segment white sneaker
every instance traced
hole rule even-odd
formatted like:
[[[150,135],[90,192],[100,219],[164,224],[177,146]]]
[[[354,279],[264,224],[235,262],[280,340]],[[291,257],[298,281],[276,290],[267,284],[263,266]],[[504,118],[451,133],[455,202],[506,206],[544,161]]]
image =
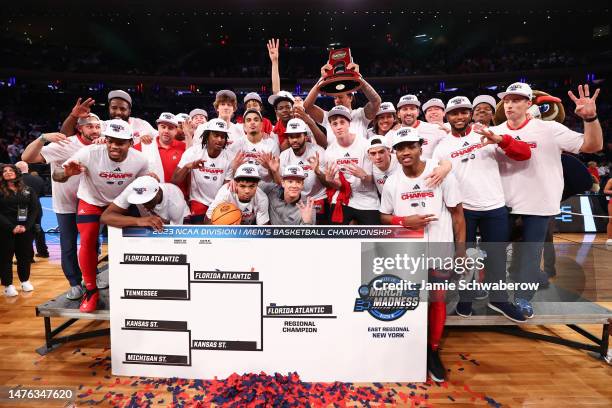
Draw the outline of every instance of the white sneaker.
[[[10,285],[6,287],[5,286],[4,292],[5,296],[10,297],[18,296],[18,292],[14,285]]]
[[[609,238],[608,240],[607,238],[606,245],[611,246],[612,246],[612,238]]]
[[[34,287],[30,282],[29,280],[27,281],[21,282],[21,289],[25,292],[30,292],[34,290]]]
[[[66,298],[67,298],[71,300],[77,300],[83,297],[84,291],[83,287],[80,285],[76,285],[78,286],[71,286],[67,294],[66,293]]]
[[[108,272],[101,272],[96,275],[96,285],[98,289],[105,289],[109,287],[108,276]]]

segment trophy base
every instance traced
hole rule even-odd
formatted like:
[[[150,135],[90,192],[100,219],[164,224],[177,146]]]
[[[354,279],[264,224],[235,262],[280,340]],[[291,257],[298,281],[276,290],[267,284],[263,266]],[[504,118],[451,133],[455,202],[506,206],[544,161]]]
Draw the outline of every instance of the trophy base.
[[[353,72],[343,72],[341,73],[333,74],[324,80],[319,87],[321,93],[332,96],[340,94],[353,92],[361,87],[360,74]]]

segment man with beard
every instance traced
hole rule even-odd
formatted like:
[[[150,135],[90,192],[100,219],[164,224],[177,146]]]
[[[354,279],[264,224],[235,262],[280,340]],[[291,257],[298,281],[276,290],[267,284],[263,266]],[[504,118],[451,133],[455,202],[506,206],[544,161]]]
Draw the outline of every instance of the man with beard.
[[[359,137],[366,138],[368,125],[374,119],[382,101],[379,95],[363,77],[360,78],[362,85],[360,89],[366,97],[368,102],[363,108],[351,109],[354,102],[354,93],[344,93],[334,95],[334,106],[345,106],[350,112],[351,117],[350,124],[350,133],[357,135]],[[322,109],[314,104],[320,93],[320,86],[328,70],[332,69],[331,65],[327,64],[321,68],[321,77],[317,83],[313,86],[304,102],[305,111],[317,122],[326,128],[327,132],[327,146],[331,145],[336,139],[334,133],[331,128],[329,118],[329,112]],[[359,72],[359,66],[353,63],[347,64],[347,69]]]
[[[178,123],[174,114],[166,112],[162,112],[157,120],[158,132],[158,136],[154,138],[153,142],[149,144],[138,143],[134,147],[137,151],[142,151],[149,161],[149,167],[150,171],[156,174],[160,182],[170,182],[173,174],[186,148],[186,143],[176,140],[176,136],[178,131]],[[185,185],[180,187],[184,189]]]
[[[174,173],[172,180],[173,184],[182,184],[190,174],[189,204],[191,212],[190,223],[195,224],[202,224],[206,213],[215,196],[224,183],[231,180],[232,157],[226,148],[228,136],[228,127],[223,120],[216,118],[206,123],[201,145],[194,145],[185,151]]]
[[[267,163],[261,159],[261,154],[268,153],[278,157],[280,153],[277,142],[272,138],[264,138],[262,130],[262,117],[260,112],[256,110],[247,110],[244,115],[244,129],[247,136],[233,144],[230,148],[232,155],[237,157],[234,163],[234,171],[236,167],[244,162],[250,163],[256,166],[262,182],[268,183],[273,181],[272,177],[266,167]]]
[[[472,104],[474,108],[473,111],[473,120],[475,123],[479,123],[485,126],[492,126],[496,108],[496,104],[495,100],[492,96],[488,95],[479,95],[473,100]]]
[[[129,123],[133,129],[134,137],[134,143],[138,143],[142,137],[144,141],[152,140],[156,133],[155,129],[145,120],[131,116],[132,104],[131,96],[126,92],[122,90],[114,90],[109,92],[108,99],[109,119],[121,119]],[[91,98],[86,99],[83,103],[79,97],[71,112],[62,125],[60,132],[66,135],[70,134],[74,134],[78,118],[87,116],[91,111],[91,107],[96,102]]]
[[[433,154],[433,160],[448,160],[452,161],[453,173],[459,182],[466,223],[466,239],[469,247],[475,247],[477,230],[481,237],[481,248],[487,253],[485,282],[498,283],[506,281],[506,246],[510,238],[508,212],[497,161],[497,153],[505,154],[508,158],[518,161],[528,160],[531,155],[529,147],[526,143],[514,140],[509,136],[501,136],[486,134],[482,136],[474,130],[478,125],[471,126],[472,104],[466,97],[458,96],[449,100],[446,109],[446,117],[452,132],[439,142]],[[502,314],[510,320],[520,323],[526,320],[520,310],[508,300],[508,294],[505,290],[490,291],[488,307]],[[474,292],[465,290],[459,293],[460,299],[455,312],[460,316],[467,317],[472,316],[472,302],[475,297]]]
[[[317,176],[312,164],[325,168],[325,162],[324,158],[325,154],[324,149],[317,145],[307,141],[307,133],[308,129],[305,123],[301,119],[295,118],[288,122],[285,134],[290,148],[283,151],[280,155],[280,166],[279,171],[272,173],[277,184],[281,184],[282,179],[281,175],[285,168],[289,166],[300,166],[304,172],[303,188],[301,193],[304,198],[313,198],[316,210],[317,224],[324,224],[328,222],[328,204],[327,200],[326,189]]]
[[[397,159],[401,167],[386,181],[381,198],[380,214],[382,224],[403,226],[410,229],[423,230],[426,243],[435,244],[430,247],[440,258],[448,256],[465,257],[465,223],[458,184],[454,176],[450,175],[438,186],[434,188],[426,187],[426,178],[437,164],[434,160],[421,161],[422,141],[419,135],[419,129],[412,127],[402,127],[393,134],[392,146],[396,152]],[[436,290],[429,293],[428,303],[428,333],[427,368],[431,378],[438,383],[444,381],[446,372],[439,355],[439,347],[446,317],[445,291]],[[436,280],[439,271],[430,270],[431,280]]]
[[[423,140],[422,151],[423,149],[422,157],[425,159],[431,158],[434,150],[437,144],[447,133],[441,129],[439,124],[423,122],[418,119],[421,103],[415,95],[408,94],[401,97],[397,105],[398,112],[398,116],[401,126],[407,127],[418,128],[419,134]]]
[[[73,176],[81,175],[77,195],[79,200],[77,208],[77,225],[80,235],[79,264],[85,281],[86,291],[80,306],[80,312],[90,313],[96,310],[99,297],[96,281],[97,263],[97,251],[96,247],[100,224],[100,216],[106,207],[136,178],[148,174],[148,161],[142,153],[132,148],[133,142],[131,129],[128,123],[120,119],[113,119],[107,122],[102,135],[106,137],[106,144],[90,145],[82,148],[63,164],[62,168],[56,168],[53,174],[53,180],[60,182],[66,182]]]
[[[52,195],[53,209],[58,220],[62,270],[71,287],[65,297],[72,300],[80,299],[84,293],[81,284],[82,277],[77,255],[77,206],[78,202],[77,193],[81,176],[71,178],[62,184],[52,179]],[[84,147],[89,145],[101,135],[101,121],[95,114],[91,113],[77,120],[77,135],[67,137],[60,133],[50,133],[41,135],[37,140],[29,144],[21,157],[29,163],[49,163],[52,175],[63,163]]]

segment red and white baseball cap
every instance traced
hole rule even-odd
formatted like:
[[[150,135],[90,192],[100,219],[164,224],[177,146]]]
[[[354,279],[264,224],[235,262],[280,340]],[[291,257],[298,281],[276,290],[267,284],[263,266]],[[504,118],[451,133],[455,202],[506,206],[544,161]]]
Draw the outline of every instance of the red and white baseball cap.
[[[409,94],[401,97],[399,101],[398,100],[397,109],[398,109],[405,105],[414,105],[418,107],[422,106],[416,95]]]
[[[383,114],[390,113],[396,113],[396,110],[392,102],[384,102],[382,103],[381,103],[378,111],[376,114],[376,116]]]
[[[128,195],[127,200],[130,204],[143,204],[148,202],[152,200],[157,194],[160,188],[159,182],[154,178],[150,176],[141,176],[134,180],[128,187],[130,192]]]
[[[471,102],[467,97],[461,96],[458,96],[451,98],[448,102],[445,109],[445,113],[447,113],[453,110],[465,108],[470,110],[473,109],[472,103]]]
[[[408,127],[401,127],[395,131],[392,135],[392,147],[395,148],[399,144],[406,142],[422,142],[422,139],[419,134],[418,128]]]
[[[424,103],[422,108],[423,112],[426,112],[430,107],[434,107],[435,106],[440,108],[444,110],[445,108],[444,102],[441,99],[437,98],[432,98],[430,99]]]
[[[342,116],[348,120],[348,121],[352,121],[351,111],[346,107],[342,105],[335,105],[328,113],[328,121],[334,116],[338,115]]]
[[[305,179],[306,175],[302,167],[298,165],[288,165],[283,169],[282,174],[282,178],[294,178]]]
[[[176,126],[178,126],[178,122],[176,117],[174,114],[167,112],[162,112],[156,122],[157,123],[163,123],[170,124]]]
[[[533,92],[530,86],[526,83],[516,82],[507,87],[505,92],[498,93],[498,98],[503,99],[507,95],[519,95],[528,98],[530,101],[533,97]]]
[[[121,119],[112,119],[105,122],[103,132],[102,130],[102,135],[108,137],[120,139],[131,140],[132,138],[132,128],[129,123]]]
[[[294,119],[290,119],[287,123],[285,134],[289,134],[306,133],[308,132],[308,128],[304,121],[302,119],[298,118],[292,118]]]

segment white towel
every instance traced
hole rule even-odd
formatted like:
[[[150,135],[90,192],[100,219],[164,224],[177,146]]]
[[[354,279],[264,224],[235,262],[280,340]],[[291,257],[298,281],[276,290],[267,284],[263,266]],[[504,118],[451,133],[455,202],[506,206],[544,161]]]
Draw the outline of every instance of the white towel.
[[[170,182],[165,180],[163,167],[160,155],[159,154],[159,148],[157,142],[157,138],[154,138],[152,144],[141,144],[142,148],[142,153],[146,156],[149,163],[149,171],[155,173],[159,178],[160,182]]]

